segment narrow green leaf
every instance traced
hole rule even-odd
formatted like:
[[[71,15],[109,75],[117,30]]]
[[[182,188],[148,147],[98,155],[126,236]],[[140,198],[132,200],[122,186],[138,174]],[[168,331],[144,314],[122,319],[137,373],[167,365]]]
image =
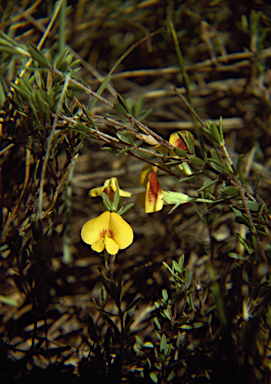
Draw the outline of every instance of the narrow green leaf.
[[[182,270],[184,262],[184,255],[183,253],[180,257],[179,262],[178,260],[178,264],[181,271]]]
[[[248,258],[240,255],[236,253],[232,252],[229,252],[228,255],[229,257],[240,260],[248,261]]]
[[[2,84],[2,80],[0,77],[0,110],[4,104],[6,99],[6,95]]]
[[[51,65],[47,58],[46,57],[34,44],[30,44],[28,48],[28,50],[32,58],[36,61],[42,66],[46,67],[50,67]]]
[[[156,384],[158,383],[158,379],[155,373],[153,372],[151,372],[149,376],[152,381]]]
[[[127,306],[125,309],[125,311],[130,311],[131,308],[135,308],[138,303],[143,299],[143,296],[141,296],[139,297],[134,300],[128,305]]]
[[[220,135],[219,131],[217,127],[214,123],[210,121],[206,121],[207,130],[206,128],[203,128],[206,133],[207,133],[210,138],[219,144],[223,143],[223,140]]]
[[[6,297],[2,295],[0,295],[0,302],[6,305],[13,306],[13,307],[17,307],[18,305],[18,303],[14,300]]]
[[[239,195],[239,189],[237,187],[233,186],[228,186],[224,188],[221,191],[221,193],[222,195],[237,196]]]
[[[182,149],[178,147],[175,147],[174,149],[174,153],[175,152],[177,156],[182,157],[188,158],[189,155]]]
[[[237,175],[239,175],[241,168],[244,156],[244,154],[239,154],[241,155],[238,155],[234,162],[234,168]]]
[[[101,196],[105,205],[107,209],[107,210],[112,211],[112,204],[108,196],[103,192],[102,192]]]
[[[164,301],[167,302],[168,300],[168,293],[166,289],[163,289],[162,292],[162,296]]]
[[[154,323],[158,330],[161,330],[161,326],[159,321],[157,317],[154,317],[153,319]]]
[[[129,144],[131,144],[129,140],[127,138],[125,134],[124,136],[124,134],[120,132],[116,132],[116,136],[123,142]]]
[[[220,179],[215,179],[217,180],[214,180],[209,183],[208,183],[199,189],[198,188],[198,192],[201,192],[206,189],[217,183],[219,180]]]
[[[135,337],[136,343],[139,349],[143,349],[144,345],[139,336],[135,335]]]
[[[223,121],[222,116],[220,116],[219,121],[219,131],[222,142],[223,143],[224,143],[224,139],[223,128]]]
[[[188,271],[187,275],[186,284],[186,285],[187,290],[190,286],[192,281],[192,275],[191,271]]]
[[[205,166],[205,162],[201,159],[195,156],[189,156],[189,161],[194,165],[198,166],[203,167]]]
[[[122,206],[118,211],[117,213],[120,215],[122,215],[126,213],[133,205],[134,207],[134,203],[131,203],[125,206]]]
[[[120,198],[119,195],[119,189],[117,188],[114,194],[114,210],[116,211],[118,208]]]
[[[163,334],[160,341],[160,352],[161,354],[165,354],[165,352],[167,348],[167,341],[166,336],[167,335]]]

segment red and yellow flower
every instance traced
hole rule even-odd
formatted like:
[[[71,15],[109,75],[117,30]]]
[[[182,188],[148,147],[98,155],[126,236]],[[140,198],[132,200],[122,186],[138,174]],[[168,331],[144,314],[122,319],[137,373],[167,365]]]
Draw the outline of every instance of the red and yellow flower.
[[[124,249],[131,245],[134,236],[133,231],[130,225],[118,214],[114,212],[106,211],[96,218],[93,219],[86,222],[82,228],[81,233],[82,240],[87,244],[91,245],[92,250],[101,253],[105,248],[109,255],[116,255],[120,249]]]
[[[165,196],[165,192],[162,190],[157,178],[156,171],[157,173],[157,167],[149,164],[146,164],[143,168],[140,175],[140,184],[146,188],[146,192],[142,192],[138,194],[139,198],[139,205],[145,208],[146,213],[150,213],[154,212],[159,211],[163,208],[163,197]]]
[[[119,189],[119,196],[122,197],[130,197],[132,193],[125,191],[121,190],[119,186],[118,181],[116,177],[112,177],[114,178],[108,179],[105,181],[103,186],[101,187],[94,188],[89,191],[89,196],[91,197],[95,197],[100,196],[104,192],[109,198],[112,203],[114,202],[114,195],[116,190]]]

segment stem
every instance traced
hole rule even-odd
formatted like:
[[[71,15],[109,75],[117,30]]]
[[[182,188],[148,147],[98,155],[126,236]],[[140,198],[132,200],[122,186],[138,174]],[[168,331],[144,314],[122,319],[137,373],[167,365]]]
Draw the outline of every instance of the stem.
[[[68,74],[65,80],[63,88],[60,96],[55,115],[52,127],[51,132],[47,139],[47,147],[42,168],[40,183],[39,199],[38,204],[38,218],[41,220],[43,217],[43,211],[42,213],[43,205],[43,197],[44,185],[47,167],[48,162],[50,157],[52,145],[56,129],[57,123],[58,123],[60,110],[62,106],[65,94],[68,87],[69,82],[70,78]]]

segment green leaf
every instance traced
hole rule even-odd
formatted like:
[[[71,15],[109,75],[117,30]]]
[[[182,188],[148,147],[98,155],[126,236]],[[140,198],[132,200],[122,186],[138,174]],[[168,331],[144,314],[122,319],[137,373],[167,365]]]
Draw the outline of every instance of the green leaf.
[[[154,317],[153,319],[154,323],[158,330],[161,330],[161,326],[159,321],[157,317]]]
[[[206,189],[217,183],[219,180],[220,179],[216,179],[212,181],[213,182],[208,183],[199,189],[198,188],[198,193],[201,192]]]
[[[178,262],[179,268],[182,270],[184,262],[184,255],[183,253],[180,257],[179,261]]]
[[[174,149],[174,153],[175,152],[177,156],[182,157],[188,158],[189,155],[182,149],[178,147],[175,147]]]
[[[170,317],[172,317],[170,312],[168,308],[163,311],[163,315],[170,321],[173,319]]]
[[[160,352],[161,354],[165,354],[165,353],[167,349],[167,341],[166,336],[167,335],[163,334],[160,341]]]
[[[240,260],[247,261],[248,261],[248,258],[240,255],[236,253],[232,252],[229,252],[228,255],[229,257]]]
[[[211,156],[212,154],[213,158],[206,158],[206,161],[213,163],[213,167],[220,172],[223,173],[223,169],[225,173],[229,173],[233,174],[232,170],[222,164],[218,157],[213,149],[211,149]]]
[[[163,289],[162,292],[162,296],[164,301],[167,302],[168,300],[168,293],[166,289]]]
[[[187,324],[184,324],[179,327],[182,329],[187,330],[191,330],[193,327],[192,326]]]
[[[167,192],[163,199],[165,203],[169,205],[178,204],[178,205],[187,203],[194,200],[194,198],[192,198],[185,194],[178,192]]]
[[[89,136],[89,135],[92,130],[92,129],[85,125],[81,123],[76,123],[69,127],[74,131]]]
[[[222,142],[223,143],[224,143],[224,139],[223,128],[223,121],[222,116],[220,116],[219,121],[219,127],[220,135]]]
[[[120,103],[116,102],[115,104],[114,102],[114,108],[121,114],[126,116],[127,115],[127,111],[126,110]]]
[[[139,349],[143,349],[144,345],[139,336],[135,335],[135,337],[136,343]]]
[[[163,262],[163,265],[169,270],[171,274],[174,274],[174,271],[170,268],[166,262]]]
[[[203,128],[206,133],[207,133],[210,138],[219,144],[222,144],[223,142],[223,137],[221,137],[220,133],[217,127],[214,123],[210,121],[206,121],[206,124],[207,128]]]
[[[233,186],[228,186],[226,187],[221,190],[221,194],[223,195],[234,196],[238,196],[239,194],[239,189],[237,187]]]
[[[131,135],[128,136],[130,136],[129,140],[126,134],[125,132],[125,134],[118,132],[116,132],[116,136],[123,142],[125,143],[134,145],[134,143],[131,137]]]
[[[113,209],[112,204],[108,196],[103,192],[102,192],[101,196],[106,207],[108,211],[112,211]]]
[[[0,110],[4,104],[6,99],[6,95],[2,84],[2,80],[0,77]]]
[[[252,254],[253,250],[252,251],[251,246],[248,241],[245,240],[240,234],[236,233],[236,235],[238,238],[240,242],[244,247],[250,255]]]
[[[117,94],[117,96],[118,102],[114,104],[114,107],[117,111],[126,116],[130,115],[131,113],[128,107],[125,103],[121,95],[119,94]]]
[[[119,201],[120,197],[119,199],[119,189],[117,188],[114,194],[114,210],[116,211],[118,209]]]
[[[36,61],[42,66],[46,67],[50,67],[51,65],[47,58],[46,57],[34,44],[30,44],[28,48],[28,50],[32,58]]]
[[[181,274],[182,273],[182,269],[179,265],[175,260],[172,261],[173,265],[173,271],[174,269],[177,273]]]
[[[0,295],[0,302],[6,305],[13,306],[13,307],[17,307],[18,305],[18,303],[14,300],[6,297],[2,295]]]
[[[244,154],[239,154],[241,155],[238,155],[234,162],[234,168],[237,175],[239,175],[241,168],[244,156]]]
[[[133,206],[134,206],[134,203],[131,203],[126,206],[122,206],[117,212],[119,215],[123,215],[125,213]]]
[[[189,156],[189,160],[193,165],[203,167],[205,166],[205,162],[201,159],[195,156]]]
[[[195,154],[195,149],[193,140],[188,131],[184,131],[186,132],[182,132],[178,133],[178,134],[184,142],[186,145],[188,149],[191,154]]]
[[[186,284],[186,285],[187,290],[190,286],[192,281],[192,275],[191,271],[188,271],[187,275]]]
[[[149,376],[152,381],[156,384],[158,383],[158,379],[155,373],[153,372],[151,372]]]

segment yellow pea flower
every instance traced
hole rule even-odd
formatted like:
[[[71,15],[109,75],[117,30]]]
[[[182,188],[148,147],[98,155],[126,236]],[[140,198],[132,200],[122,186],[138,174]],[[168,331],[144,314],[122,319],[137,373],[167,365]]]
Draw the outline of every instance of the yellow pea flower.
[[[81,237],[83,241],[91,246],[92,250],[101,253],[105,248],[108,253],[115,256],[120,249],[124,249],[128,247],[133,241],[133,231],[130,225],[118,214],[113,212],[106,211],[96,218],[93,219],[86,222],[82,228],[81,233]]]
[[[194,142],[194,137],[191,132],[188,131],[178,131],[171,134],[169,139],[169,143],[185,151],[186,152],[188,152],[188,149],[185,143],[181,138],[180,134],[186,134],[186,132],[190,135],[191,138]],[[155,147],[155,151],[159,151],[158,150],[164,154],[165,154],[166,150],[166,148],[162,146],[159,145]],[[177,157],[173,149],[169,149],[169,155],[173,157]]]
[[[166,193],[162,190],[157,178],[156,172],[150,172],[147,177],[148,177],[148,181],[146,187],[146,192],[143,192],[138,194],[139,198],[139,205],[143,207],[145,206],[145,212],[148,213],[152,213],[158,211],[160,211],[163,207],[164,202],[163,199]]]
[[[181,131],[177,131],[170,135],[169,142],[174,145],[174,146],[179,148],[187,152],[187,147],[183,140],[181,138],[179,134],[179,133],[183,133]],[[173,150],[174,156],[175,154]],[[189,133],[190,135],[190,132]]]
[[[157,172],[157,166],[156,166],[149,164],[145,164],[141,171],[140,176],[139,182],[141,186],[143,186],[145,188],[147,187],[148,179],[149,174],[152,172]]]
[[[89,191],[89,196],[91,197],[95,197],[99,196],[104,192],[109,198],[112,203],[114,202],[114,195],[116,190],[119,189],[119,196],[122,197],[130,197],[132,193],[121,190],[119,186],[118,181],[116,177],[114,177],[110,179],[107,179],[102,187],[100,187],[94,188]]]

